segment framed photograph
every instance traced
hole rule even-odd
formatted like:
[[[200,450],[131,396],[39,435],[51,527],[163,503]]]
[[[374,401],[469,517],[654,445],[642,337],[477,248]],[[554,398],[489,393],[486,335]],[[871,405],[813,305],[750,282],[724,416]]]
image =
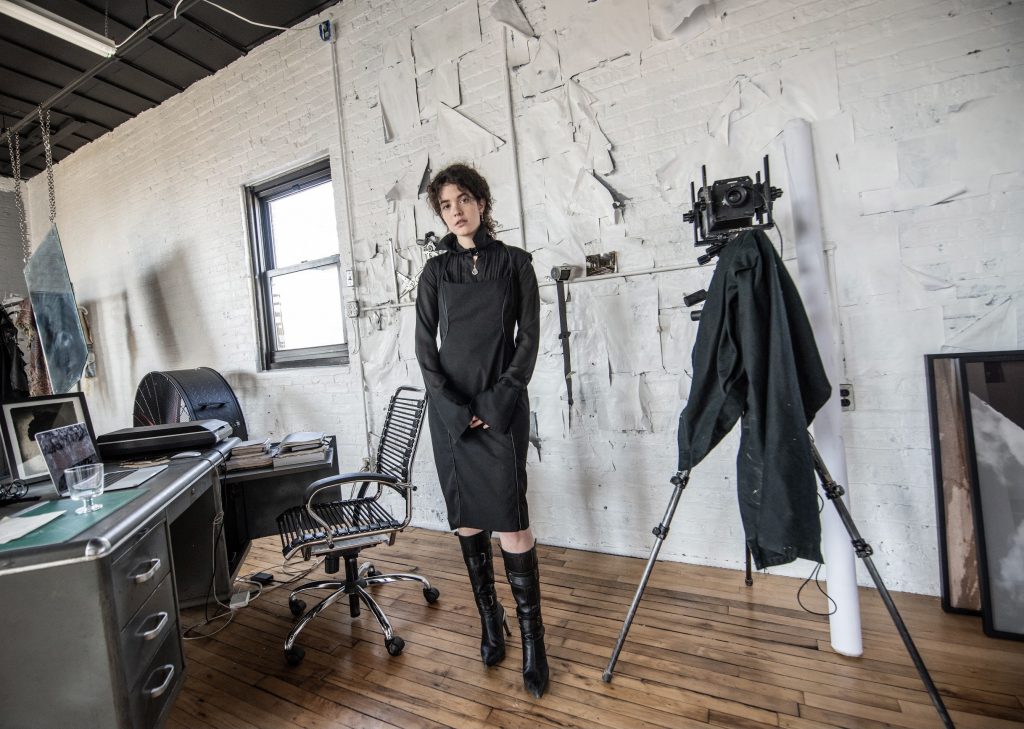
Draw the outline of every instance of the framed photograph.
[[[992,637],[1024,640],[1024,350],[987,355],[962,355],[959,360],[963,409],[967,426],[967,450],[972,484],[973,510],[977,543],[983,625],[985,634]]]
[[[933,470],[935,481],[937,522],[940,562],[941,605],[946,612],[981,616],[981,602],[977,546],[967,434],[959,369],[961,353],[925,355],[932,445]]]
[[[91,438],[95,437],[84,394],[80,393],[66,393],[68,394],[40,396],[0,404],[0,431],[11,477],[29,482],[49,478],[43,457],[35,440],[35,435],[40,432],[76,423],[84,423]]]

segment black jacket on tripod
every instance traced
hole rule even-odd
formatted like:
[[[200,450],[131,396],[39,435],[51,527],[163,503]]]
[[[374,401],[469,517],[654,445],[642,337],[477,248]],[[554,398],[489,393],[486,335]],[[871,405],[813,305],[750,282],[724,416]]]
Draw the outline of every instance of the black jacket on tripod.
[[[693,353],[693,380],[688,401],[679,419],[679,471],[693,469],[719,442],[742,416],[741,436],[737,462],[737,483],[740,511],[748,546],[758,569],[803,558],[821,562],[817,491],[807,427],[831,391],[799,293],[769,239],[761,230],[742,233],[722,249],[702,311]]]

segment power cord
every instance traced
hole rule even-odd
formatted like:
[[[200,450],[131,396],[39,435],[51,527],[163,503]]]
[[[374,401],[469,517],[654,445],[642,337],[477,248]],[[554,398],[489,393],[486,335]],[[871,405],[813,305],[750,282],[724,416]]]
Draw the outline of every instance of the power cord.
[[[223,535],[224,519],[224,512],[218,512],[212,522],[212,550],[211,575],[204,608],[204,620],[187,627],[182,632],[183,640],[193,640],[211,637],[227,627],[233,619],[234,613],[230,606],[223,603],[216,594],[215,585],[215,580],[217,569],[217,545],[221,540]],[[216,629],[208,633],[201,633],[197,630],[216,621],[227,618],[225,622]],[[210,616],[210,605],[212,601],[226,611]]]
[[[803,610],[813,615],[825,617],[833,615],[837,611],[838,606],[828,593],[821,585],[819,578],[820,571],[823,564],[819,562],[815,564],[811,572],[798,589],[796,595],[798,603]],[[816,587],[826,598],[831,607],[828,612],[819,612],[808,608],[803,602],[801,596],[804,589],[813,578]],[[820,494],[816,494],[819,502],[819,508],[818,513],[820,515],[824,508],[824,502]]]

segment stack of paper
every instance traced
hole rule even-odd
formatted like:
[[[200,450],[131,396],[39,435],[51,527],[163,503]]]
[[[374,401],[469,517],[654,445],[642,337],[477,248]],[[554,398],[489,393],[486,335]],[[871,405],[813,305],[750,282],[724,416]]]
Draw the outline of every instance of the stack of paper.
[[[226,469],[229,471],[268,467],[272,465],[272,455],[269,451],[270,438],[243,441],[233,448],[226,464]]]
[[[328,447],[325,434],[317,432],[296,432],[285,436],[277,447],[272,450],[274,467],[279,467],[318,462],[323,461]]]

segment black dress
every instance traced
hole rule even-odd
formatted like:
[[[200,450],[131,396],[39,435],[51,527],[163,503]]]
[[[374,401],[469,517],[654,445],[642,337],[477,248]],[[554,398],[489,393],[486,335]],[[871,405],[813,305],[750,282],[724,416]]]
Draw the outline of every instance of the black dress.
[[[429,260],[420,275],[416,304],[416,353],[429,397],[428,418],[435,461],[451,528],[465,527],[502,532],[519,531],[528,527],[526,459],[530,420],[527,387],[537,359],[539,332],[539,295],[530,254],[492,239],[482,227],[474,237],[476,249],[461,249],[454,234],[446,235],[439,244],[448,252]],[[478,417],[490,427],[468,428],[472,416]],[[478,255],[474,273],[473,253]]]

